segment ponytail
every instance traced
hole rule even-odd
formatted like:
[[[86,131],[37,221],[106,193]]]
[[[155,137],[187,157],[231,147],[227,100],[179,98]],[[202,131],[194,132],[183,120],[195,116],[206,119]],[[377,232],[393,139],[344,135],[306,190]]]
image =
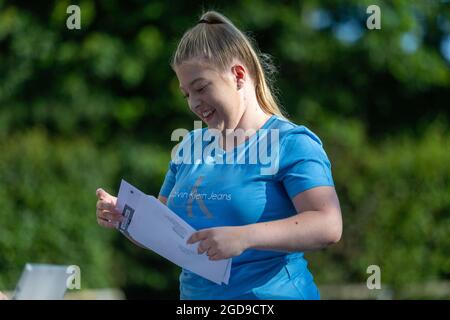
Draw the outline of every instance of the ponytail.
[[[179,43],[171,61],[172,68],[195,57],[205,57],[221,71],[225,71],[234,58],[239,58],[247,67],[251,76],[255,83],[255,93],[259,104],[264,112],[268,114],[275,114],[285,118],[276,96],[273,92],[272,87],[272,77],[276,70],[272,63],[269,55],[261,54],[256,50],[247,36],[242,32],[225,16],[215,11],[208,11],[202,15],[197,25],[186,31]]]

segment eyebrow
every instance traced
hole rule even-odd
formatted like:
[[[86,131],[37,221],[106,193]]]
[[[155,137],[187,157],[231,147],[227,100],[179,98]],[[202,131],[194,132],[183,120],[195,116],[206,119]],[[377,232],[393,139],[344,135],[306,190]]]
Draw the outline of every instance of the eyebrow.
[[[195,82],[202,80],[206,80],[206,79],[202,77],[198,77],[200,78],[197,78],[190,82],[188,86],[192,86]],[[183,89],[181,85],[179,88],[182,89]]]

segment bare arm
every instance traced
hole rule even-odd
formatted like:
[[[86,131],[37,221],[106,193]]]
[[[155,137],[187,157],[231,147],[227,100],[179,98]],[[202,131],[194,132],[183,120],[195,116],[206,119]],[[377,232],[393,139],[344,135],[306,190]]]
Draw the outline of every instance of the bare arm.
[[[342,234],[342,220],[340,207],[338,198],[336,193],[334,187],[324,186],[310,189],[303,192],[294,197],[292,200],[298,214],[288,218],[274,221],[257,223],[245,226],[245,236],[244,238],[247,243],[246,247],[250,249],[258,249],[293,252],[298,251],[300,252],[319,249],[338,242]]]

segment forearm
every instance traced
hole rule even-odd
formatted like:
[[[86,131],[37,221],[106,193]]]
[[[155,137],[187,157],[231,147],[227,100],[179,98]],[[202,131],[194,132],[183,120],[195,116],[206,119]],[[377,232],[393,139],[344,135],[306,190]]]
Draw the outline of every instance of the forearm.
[[[256,249],[282,251],[293,252],[299,251],[300,252],[320,249],[330,245],[339,241],[342,230],[342,223],[339,216],[330,212],[312,211],[306,211],[291,217],[268,222],[263,222],[244,226],[244,237],[247,249]]]

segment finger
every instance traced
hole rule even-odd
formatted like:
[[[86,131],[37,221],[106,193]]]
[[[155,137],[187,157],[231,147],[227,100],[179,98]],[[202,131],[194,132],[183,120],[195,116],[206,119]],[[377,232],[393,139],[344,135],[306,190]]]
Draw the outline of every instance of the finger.
[[[120,214],[106,210],[99,210],[99,216],[104,219],[108,220],[121,221],[119,222],[123,221],[124,217]]]
[[[217,249],[215,249],[211,247],[207,250],[207,256],[211,257],[217,254],[218,253]]]
[[[103,219],[99,219],[101,223],[102,223],[108,228],[116,228],[117,230],[118,226],[119,228],[120,222],[108,220]]]
[[[113,203],[109,201],[102,200],[98,200],[97,203],[96,207],[101,210],[105,210],[116,211],[114,203]]]
[[[209,260],[215,261],[220,260],[223,258],[219,255],[221,254],[216,253],[216,254],[209,256]]]
[[[97,216],[103,219],[108,220],[119,222],[123,221],[124,217],[120,214],[106,210],[97,210]]]
[[[106,228],[112,228],[110,229],[118,228],[118,225],[120,225],[116,222],[112,222],[105,220],[101,218],[98,218],[97,220],[98,224]]]
[[[105,211],[104,214],[106,218],[106,219],[115,221],[120,222],[122,222],[124,218],[121,214],[115,213],[116,212]]]
[[[210,249],[211,247],[208,241],[206,240],[202,240],[204,241],[201,241],[198,247],[198,253],[201,254],[202,254]]]

